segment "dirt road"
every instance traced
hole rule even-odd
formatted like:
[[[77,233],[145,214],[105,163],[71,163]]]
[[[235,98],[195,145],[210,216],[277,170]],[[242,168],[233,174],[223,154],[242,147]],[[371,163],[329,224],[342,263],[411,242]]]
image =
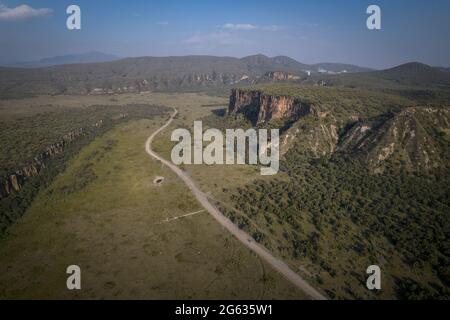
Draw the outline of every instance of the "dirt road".
[[[308,283],[299,275],[288,267],[289,266],[279,259],[275,257],[264,247],[259,244],[250,236],[236,226],[227,218],[214,206],[209,201],[207,195],[198,188],[188,175],[175,165],[159,156],[157,153],[152,150],[151,145],[156,136],[170,125],[175,117],[179,113],[175,109],[174,112],[166,124],[165,124],[151,135],[146,142],[145,148],[147,153],[152,157],[160,161],[178,175],[190,189],[200,203],[218,222],[241,242],[260,257],[291,282],[313,299],[324,300],[327,298],[319,292]]]

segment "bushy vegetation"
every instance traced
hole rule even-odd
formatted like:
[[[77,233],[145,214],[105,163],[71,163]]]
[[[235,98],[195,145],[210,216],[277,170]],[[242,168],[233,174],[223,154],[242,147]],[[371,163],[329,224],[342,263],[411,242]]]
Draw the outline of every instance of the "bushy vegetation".
[[[66,134],[77,129],[82,128],[88,131],[99,121],[103,121],[102,125],[108,128],[114,123],[113,118],[117,117],[122,114],[126,114],[126,119],[146,118],[171,110],[165,107],[137,104],[131,104],[123,106],[103,105],[91,106],[80,108],[68,108],[56,106],[46,106],[48,111],[30,116],[20,117],[13,119],[0,120],[0,125],[2,129],[0,132],[0,148],[2,151],[0,155],[0,177],[26,165],[38,154],[43,151],[47,147],[57,142]]]
[[[355,115],[360,119],[386,119],[410,106],[449,105],[450,99],[445,95],[439,97],[430,91],[372,91],[339,87],[326,87],[285,84],[259,85],[243,88],[249,91],[258,91],[269,95],[294,97],[305,103],[309,103],[328,115],[322,118],[310,114],[294,125],[298,135],[281,161],[281,170],[289,178],[262,179],[233,190],[225,190],[233,206],[217,204],[230,219],[264,245],[274,251],[295,266],[299,264],[307,265],[318,285],[332,298],[385,298],[424,299],[449,298],[450,276],[450,199],[450,174],[448,163],[430,171],[410,172],[392,162],[388,163],[383,173],[371,174],[363,160],[351,154],[338,151],[329,152],[324,156],[317,152],[311,152],[311,142],[316,149],[327,145],[318,138],[328,139],[323,131],[329,121],[338,128],[339,139],[333,142],[336,148],[341,140],[357,121],[350,118]],[[443,153],[448,154],[447,132],[437,132],[437,128],[446,128],[445,119],[432,112],[422,112],[418,106],[418,111],[415,115],[420,126],[414,133],[419,142],[421,130],[426,130],[430,138],[425,143],[433,143]],[[365,270],[371,263],[382,266],[385,289],[378,294],[368,292],[365,286]],[[420,153],[426,145],[413,145]],[[397,126],[393,131],[402,134]],[[442,156],[444,163],[449,158]]]
[[[49,185],[53,178],[65,169],[67,161],[98,136],[110,130],[114,125],[134,119],[149,118],[166,113],[170,109],[165,107],[140,104],[132,104],[123,106],[116,106],[100,105],[83,108],[55,108],[55,112],[48,112],[27,117],[2,121],[2,131],[0,131],[1,158],[0,177],[5,180],[7,175],[31,163],[32,159],[46,147],[60,140],[62,136],[73,130],[83,128],[83,134],[78,138],[66,146],[63,152],[52,157],[44,170],[37,176],[28,178],[20,191],[0,200],[0,233],[4,232],[9,225],[21,217],[39,190]],[[70,193],[82,188],[96,177],[88,165],[84,170],[80,171],[76,184],[68,187],[63,191]],[[101,126],[94,126],[101,120]],[[115,144],[107,145],[112,148]]]
[[[448,90],[450,87],[450,73],[424,64],[412,62],[386,70],[348,74],[332,75],[319,75],[312,77],[311,81],[324,83],[329,86],[338,86],[354,88],[377,90],[409,90],[413,88],[416,90],[428,90],[441,89]]]
[[[0,242],[0,299],[288,299],[305,299],[305,295],[292,284],[262,261],[225,230],[206,212],[169,222],[163,221],[203,209],[184,183],[170,169],[151,159],[144,151],[144,141],[167,120],[165,116],[123,123],[97,138],[82,150],[69,162],[67,168],[46,188],[35,199],[27,211],[26,217],[10,228]],[[77,263],[86,271],[83,277],[83,289],[76,292],[67,290],[65,270],[70,263]],[[189,117],[193,113],[188,105],[207,100],[200,96],[181,95],[178,104],[168,102]],[[166,130],[154,140],[156,144],[166,145],[168,140],[162,135],[167,133],[170,139],[170,130]],[[165,177],[165,183],[157,187],[152,182],[157,175]],[[80,174],[87,173],[90,178],[92,172],[97,176],[95,180],[85,179],[79,184]],[[67,189],[76,184],[79,188],[86,183],[85,188],[77,191]],[[204,107],[197,112],[208,112]]]
[[[258,181],[234,192],[231,197],[236,210],[225,209],[230,218],[242,228],[255,235],[255,239],[278,251],[289,259],[304,261],[305,259],[321,266],[321,270],[333,277],[342,272],[338,265],[352,265],[359,271],[368,266],[354,264],[362,258],[372,261],[402,261],[396,267],[407,273],[408,267],[425,272],[431,268],[434,281],[432,285],[444,292],[450,281],[448,274],[450,250],[448,241],[450,234],[449,171],[445,170],[426,175],[415,175],[404,172],[389,171],[382,175],[368,175],[366,169],[357,162],[352,162],[347,159],[336,158],[330,161],[324,159],[307,160],[290,151],[283,163],[283,170],[289,174],[290,180]],[[264,233],[269,234],[269,239],[265,239]],[[245,213],[244,217],[237,212]],[[332,261],[336,258],[338,263]]]
[[[450,106],[450,90],[428,89],[416,89],[408,88],[410,89],[394,90],[383,90],[386,92],[392,94],[398,95],[414,101],[420,105],[429,106]]]

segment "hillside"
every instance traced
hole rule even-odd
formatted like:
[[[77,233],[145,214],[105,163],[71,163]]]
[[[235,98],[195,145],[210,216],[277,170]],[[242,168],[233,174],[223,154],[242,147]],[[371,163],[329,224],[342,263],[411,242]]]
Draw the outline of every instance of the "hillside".
[[[19,62],[8,66],[14,67],[27,68],[39,68],[60,65],[71,64],[90,63],[94,63],[112,61],[120,59],[117,56],[95,51],[78,54],[74,54],[57,56],[53,57],[45,58],[35,61]]]
[[[403,89],[413,87],[419,88],[450,89],[450,74],[439,69],[421,63],[413,62],[394,67],[386,70],[351,74],[347,74],[336,76],[323,76],[319,79],[330,85],[341,85],[351,87],[377,89]]]
[[[283,56],[279,56],[272,58],[268,58],[262,55],[256,55],[254,56],[250,56],[243,59],[253,67],[258,65],[263,70],[268,68],[270,69],[274,69],[278,71],[297,72],[302,72],[309,71],[312,73],[317,73],[321,71],[327,72],[338,73],[354,73],[372,71],[372,69],[353,65],[349,64],[335,63],[327,63],[307,64],[301,63],[289,57]]]
[[[449,163],[450,101],[445,101],[447,106],[421,106],[418,101],[390,93],[350,88],[273,84],[236,88],[232,93],[225,122],[240,121],[243,117],[259,127],[283,127],[283,133],[280,140],[282,153],[280,161],[282,176],[269,180],[261,179],[223,192],[232,205],[220,206],[226,215],[258,241],[293,265],[302,265],[314,276],[315,284],[323,289],[330,298],[349,299],[448,299],[450,279],[447,239],[450,235],[449,215],[450,207],[448,195]],[[367,266],[376,263],[383,271],[383,290],[375,294],[368,291],[363,284]]]
[[[238,84],[251,84],[264,79],[264,75],[269,72],[282,71],[306,74],[304,70],[312,70],[314,67],[303,64],[287,57],[277,57],[271,58],[261,55],[256,55],[240,59],[229,57],[197,56],[173,57],[151,57],[129,58],[110,62],[81,64],[74,64],[41,68],[0,68],[0,97],[21,97],[25,95],[42,94],[96,94],[153,91],[200,91],[227,92],[231,86]]]
[[[416,62],[412,62],[396,67],[387,70],[374,72],[372,74],[374,77],[388,81],[400,83],[404,85],[432,87],[449,88],[450,86],[450,75],[430,66]]]
[[[319,71],[319,70],[328,71],[328,72],[337,73],[356,73],[373,71],[373,70],[369,68],[361,67],[349,64],[337,63],[320,63],[312,65],[312,71],[320,72]]]
[[[303,72],[309,68],[309,65],[304,64],[297,61],[291,58],[284,56],[279,56],[272,58],[267,57],[263,55],[252,55],[241,59],[247,64],[249,69],[257,73],[264,73],[270,71],[276,71],[299,72]]]
[[[26,96],[40,94],[93,94],[134,93],[146,91],[199,91],[226,94],[233,86],[272,82],[293,82],[326,86],[341,86],[366,89],[405,90],[404,96],[421,96],[423,101],[429,100],[430,95],[437,99],[447,93],[423,91],[424,90],[447,90],[450,86],[450,73],[418,63],[411,63],[381,71],[367,71],[368,69],[350,65],[330,63],[307,65],[284,56],[270,58],[263,55],[256,55],[243,58],[203,56],[165,57],[151,57],[129,58],[108,62],[80,64],[71,64],[39,68],[0,68],[0,98],[20,98]]]
[[[357,122],[342,138],[337,150],[352,156],[361,159],[373,173],[381,173],[388,167],[399,167],[408,171],[423,171],[427,172],[437,168],[442,168],[450,163],[448,146],[450,141],[450,108],[428,108],[412,107],[395,114],[384,115],[380,118]]]

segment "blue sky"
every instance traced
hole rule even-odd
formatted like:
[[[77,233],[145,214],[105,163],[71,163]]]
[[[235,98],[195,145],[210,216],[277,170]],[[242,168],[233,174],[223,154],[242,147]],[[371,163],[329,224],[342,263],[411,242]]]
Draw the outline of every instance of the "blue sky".
[[[378,68],[384,68],[411,61],[450,67],[450,0],[397,0],[393,1],[339,0],[272,1],[258,0],[223,1],[219,0],[202,1],[100,0],[0,0],[0,62],[28,61],[51,56],[92,51],[100,51],[124,57],[133,56],[157,56],[197,54],[241,57],[252,54],[261,53],[271,56],[286,55],[305,63],[330,62],[343,62]],[[82,12],[82,31],[69,31],[66,27],[66,7],[71,4],[80,5]],[[382,12],[382,31],[369,31],[366,27],[366,8],[371,4],[380,5]],[[20,11],[10,11],[22,5],[28,5]]]

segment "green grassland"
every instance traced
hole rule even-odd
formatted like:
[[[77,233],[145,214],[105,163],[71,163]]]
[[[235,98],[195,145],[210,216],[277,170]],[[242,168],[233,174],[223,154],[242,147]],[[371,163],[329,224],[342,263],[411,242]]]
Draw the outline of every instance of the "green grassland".
[[[163,108],[147,108],[151,104],[169,106],[173,103],[177,103],[184,99],[188,101],[197,96],[206,104],[215,102],[214,98],[202,95],[190,94],[181,95],[173,94],[142,93],[138,94],[99,96],[41,96],[36,98],[16,100],[0,100],[0,148],[2,152],[0,156],[0,177],[27,164],[39,153],[43,151],[46,147],[60,140],[63,135],[80,128],[88,128],[100,120],[107,121],[120,114],[127,113],[127,120],[132,119],[150,117],[155,114],[168,111]]]
[[[69,163],[68,169],[41,193],[21,221],[11,229],[0,245],[0,254],[3,260],[0,279],[0,296],[21,297],[110,298],[305,298],[298,291],[240,245],[204,213],[166,224],[165,219],[200,210],[186,188],[171,172],[149,158],[143,151],[145,140],[167,117],[125,123],[93,142]],[[331,298],[346,299],[360,298],[371,299],[445,299],[448,295],[449,236],[448,167],[425,174],[405,172],[389,166],[382,175],[372,175],[357,161],[343,154],[324,157],[310,156],[300,137],[281,160],[281,173],[274,177],[261,177],[258,166],[236,165],[228,166],[186,165],[180,166],[228,217]],[[408,94],[367,90],[277,84],[253,86],[247,89],[277,95],[290,95],[311,103],[335,117],[341,138],[345,133],[347,121],[355,116],[365,119],[401,110],[424,102]],[[51,97],[66,106],[104,104],[107,98],[113,104],[149,103],[177,108],[179,113],[173,124],[154,141],[154,149],[168,160],[174,143],[169,140],[174,128],[192,128],[194,120],[204,119],[204,127],[229,128],[251,126],[249,122],[238,116],[223,116],[222,110],[228,103],[227,99],[194,94],[147,94],[104,97]],[[86,265],[87,289],[77,294],[66,291],[64,267],[70,264]],[[365,270],[372,263],[382,268],[382,291],[374,293],[367,291]],[[317,125],[317,120],[307,117],[294,125],[304,130]],[[152,182],[157,175],[167,178],[162,186],[156,187]],[[40,100],[17,100],[27,112],[36,112],[23,101]],[[8,116],[14,118],[16,113],[9,111]]]
[[[145,140],[168,118],[155,116],[151,119],[134,120],[120,125],[98,137],[67,163],[67,169],[45,188],[41,190],[22,218],[10,228],[0,241],[0,298],[124,299],[128,298],[149,299],[300,299],[305,296],[234,239],[205,212],[166,223],[166,219],[202,210],[181,181],[169,170],[149,157],[144,150]],[[217,105],[225,100],[194,94],[177,95],[150,94],[118,97],[122,103],[148,103],[178,107],[184,111],[179,119],[201,116],[210,110],[203,105]],[[82,269],[82,291],[68,291],[65,286],[67,265],[78,264]],[[164,183],[158,187],[152,182],[157,175],[165,177]],[[78,99],[65,97],[68,107]]]
[[[63,108],[59,106],[55,106],[49,111],[35,114],[14,119],[9,118],[0,122],[2,129],[0,133],[0,145],[2,152],[0,159],[1,165],[0,172],[0,176],[3,176],[30,163],[32,159],[47,147],[61,140],[64,135],[80,128],[84,129],[85,133],[92,133],[88,131],[94,131],[94,124],[98,123],[102,120],[103,131],[110,129],[114,124],[113,118],[122,115],[127,115],[127,120],[145,118],[150,118],[155,115],[166,113],[169,110],[165,107],[152,106],[147,104],[131,104],[122,106],[116,105],[95,105],[79,108]]]

